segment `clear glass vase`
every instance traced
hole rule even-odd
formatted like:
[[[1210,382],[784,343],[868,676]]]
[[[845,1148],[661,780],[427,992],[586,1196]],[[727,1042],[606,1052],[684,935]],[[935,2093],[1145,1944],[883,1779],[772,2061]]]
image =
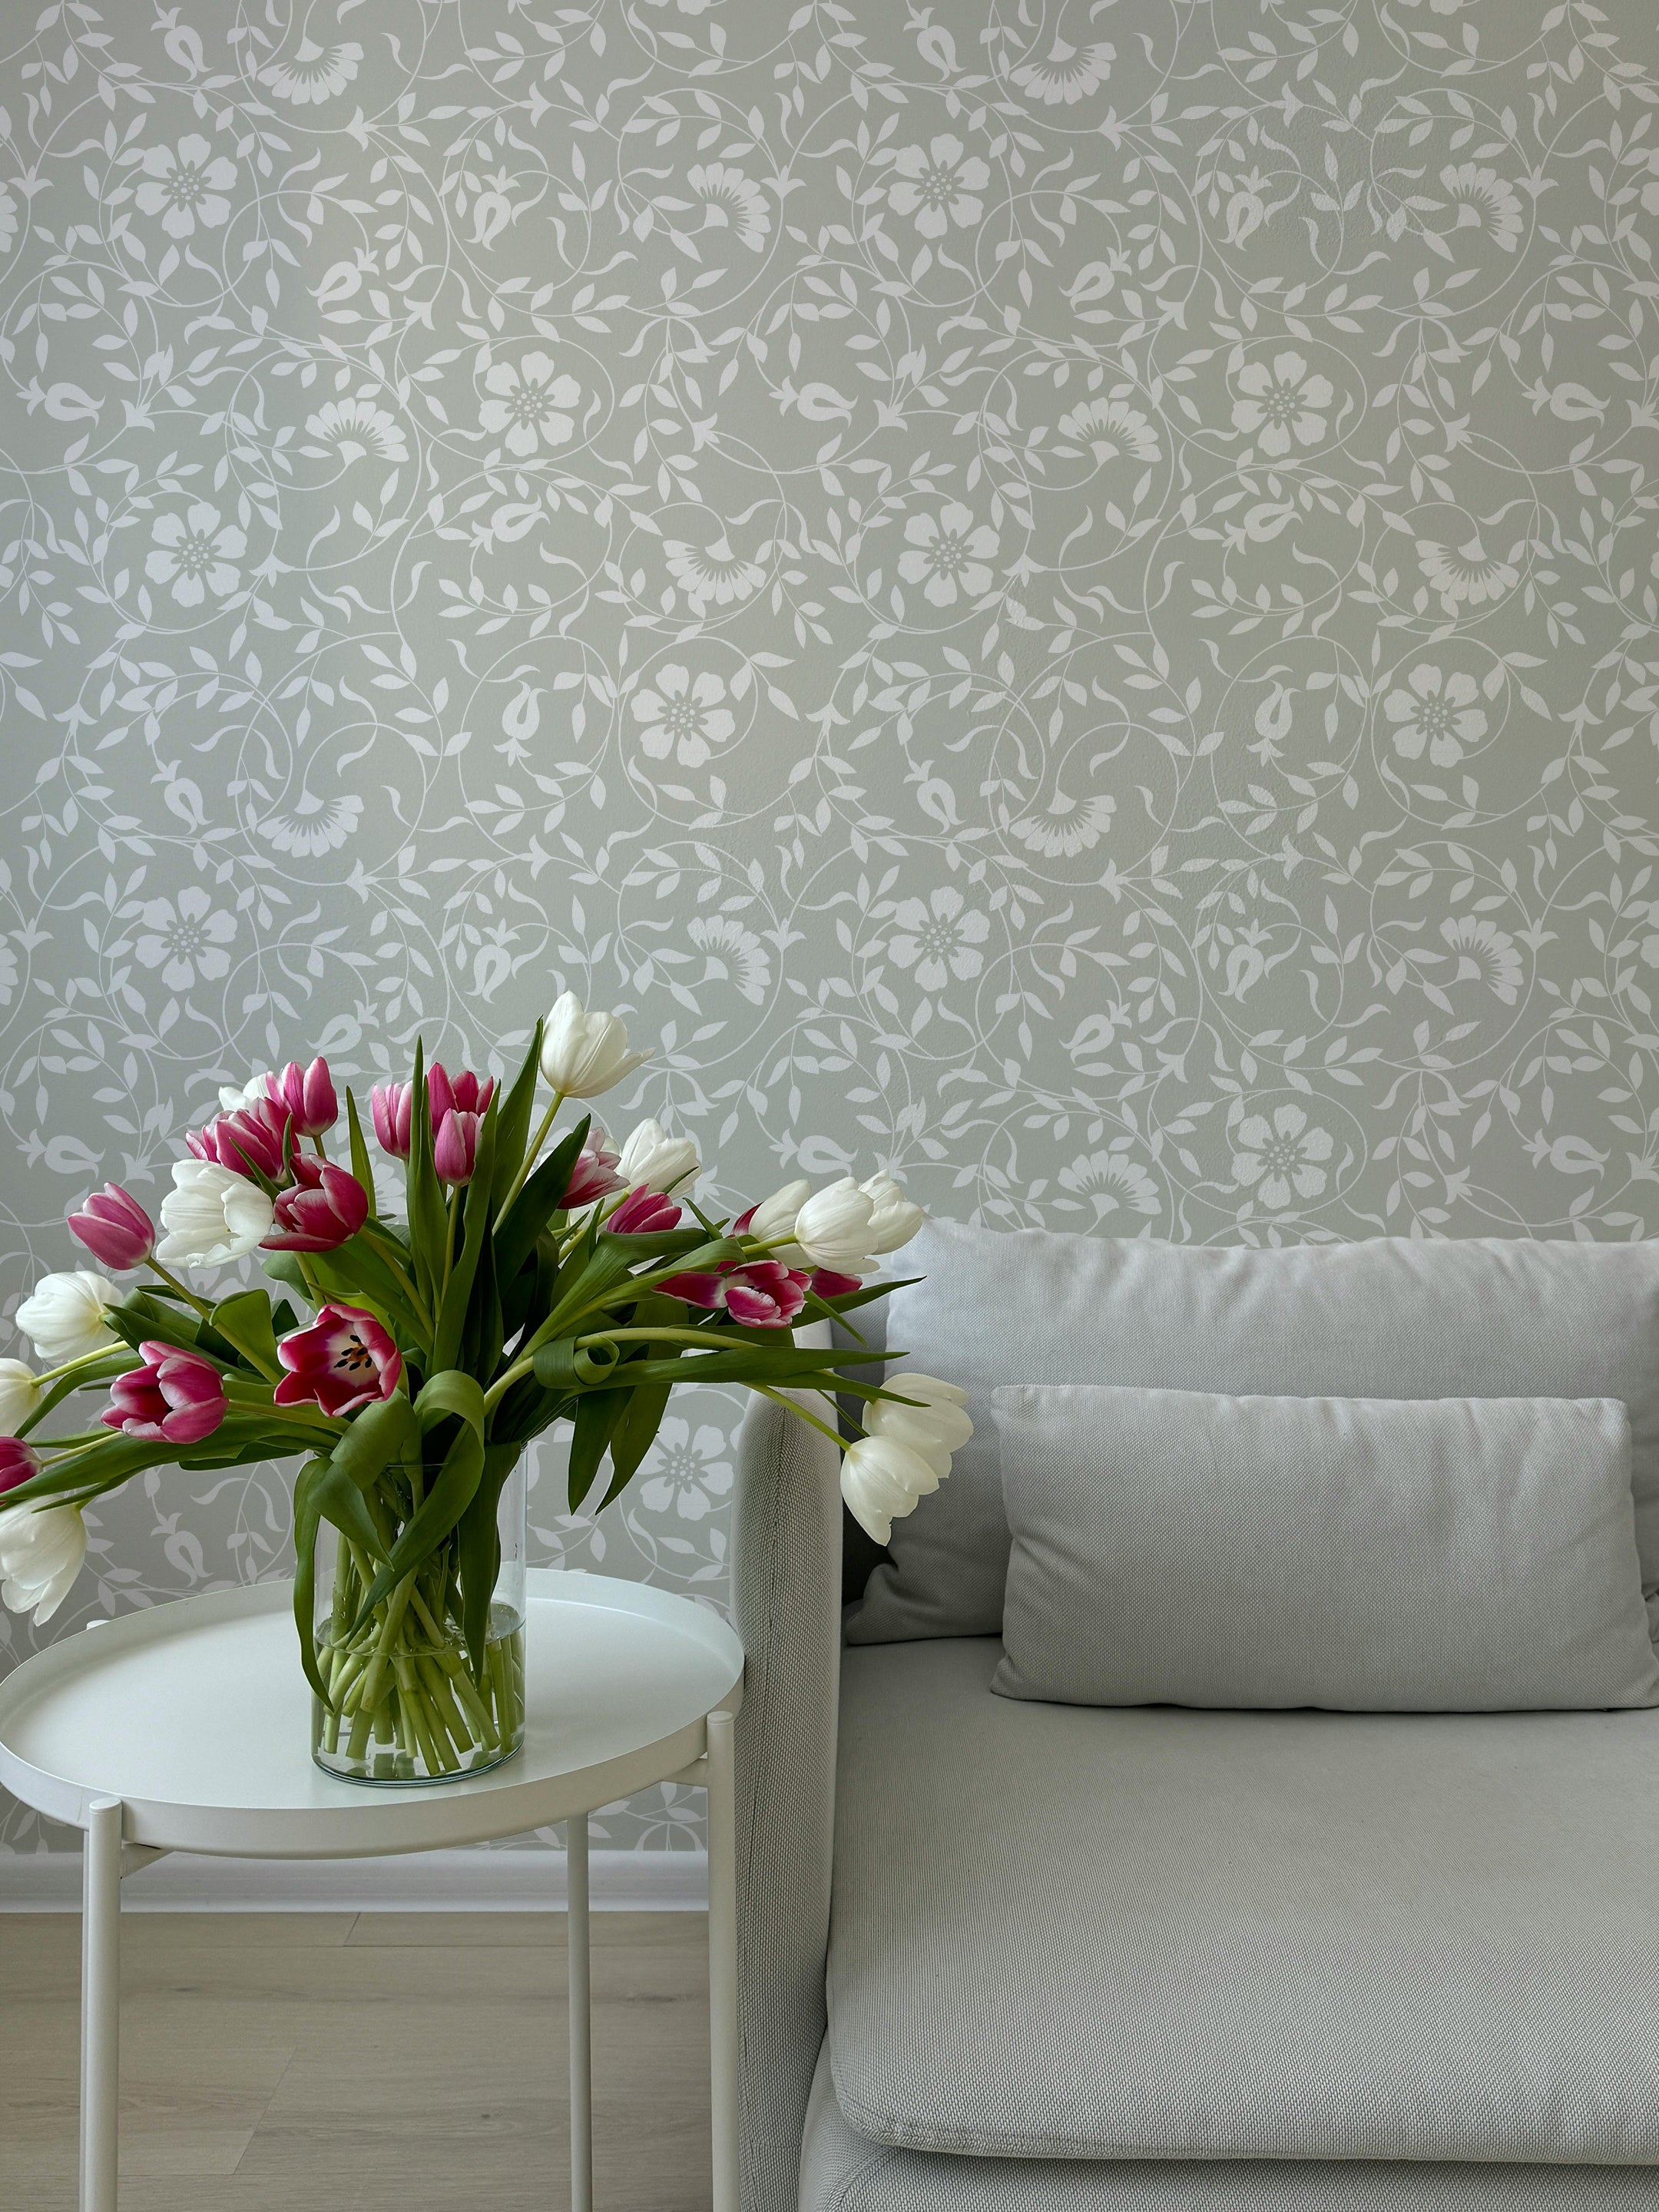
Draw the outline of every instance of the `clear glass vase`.
[[[329,1524],[321,1527],[316,1542],[314,1645],[319,1675],[331,1694],[312,1701],[312,1757],[325,1771],[343,1778],[372,1784],[428,1784],[458,1779],[496,1765],[522,1747],[525,1724],[526,1479],[522,1453],[517,1447],[487,1450],[483,1484],[495,1488],[496,1564],[480,1664],[470,1654],[462,1618],[465,1569],[459,1531],[367,1613],[362,1610],[375,1568],[365,1550]],[[395,1469],[376,1484],[368,1502],[387,1543],[415,1504],[405,1475]]]

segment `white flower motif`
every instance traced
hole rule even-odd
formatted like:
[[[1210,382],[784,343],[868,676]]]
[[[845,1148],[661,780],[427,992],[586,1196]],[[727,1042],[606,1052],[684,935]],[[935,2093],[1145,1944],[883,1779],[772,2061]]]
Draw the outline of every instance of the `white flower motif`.
[[[1234,428],[1247,436],[1255,435],[1262,453],[1276,459],[1290,453],[1292,437],[1302,446],[1314,445],[1324,437],[1327,428],[1326,410],[1334,398],[1334,387],[1323,374],[1309,374],[1307,361],[1293,349],[1275,355],[1271,368],[1262,362],[1249,362],[1237,374],[1237,387],[1245,396],[1234,401],[1231,417]]]
[[[762,940],[730,915],[697,915],[686,925],[686,939],[706,957],[706,981],[730,981],[747,1003],[757,1006],[764,1004],[773,981],[770,960]]]
[[[1162,1199],[1155,1180],[1124,1152],[1102,1150],[1077,1158],[1058,1176],[1061,1188],[1092,1206],[1097,1224],[1121,1209],[1149,1218],[1161,1212]]]
[[[153,546],[146,559],[145,574],[153,582],[170,584],[173,600],[186,607],[202,605],[207,589],[221,599],[237,589],[240,572],[234,563],[246,553],[246,533],[235,525],[222,525],[221,511],[205,501],[192,503],[183,516],[171,511],[156,519],[153,530]]]
[[[943,989],[950,975],[960,981],[970,981],[982,972],[983,957],[977,948],[986,943],[990,933],[989,917],[981,910],[968,908],[961,892],[950,884],[935,889],[926,904],[919,896],[900,901],[893,915],[894,931],[887,949],[900,969],[915,969],[917,984],[926,992]]]
[[[305,788],[286,809],[275,811],[257,822],[257,833],[276,851],[302,858],[317,858],[328,851],[340,849],[357,830],[362,813],[362,801],[354,794],[343,794],[331,800],[320,799]]]
[[[680,540],[665,540],[664,555],[669,574],[684,591],[700,616],[710,603],[720,605],[740,604],[751,598],[765,581],[765,572],[757,563],[735,556],[724,532],[707,550]]]
[[[1073,105],[1094,94],[1108,80],[1115,55],[1115,46],[1101,41],[1079,51],[1057,37],[1053,43],[1047,60],[1026,62],[1011,71],[1011,81],[1031,97],[1048,106]]]
[[[1155,427],[1147,416],[1122,399],[1093,399],[1071,410],[1060,419],[1058,428],[1060,438],[1091,453],[1097,467],[1121,458],[1145,465],[1158,461],[1161,450]]]
[[[679,1519],[694,1522],[704,1519],[732,1488],[733,1474],[726,1435],[713,1425],[700,1425],[694,1432],[686,1420],[672,1414],[663,1419],[651,1453],[652,1472],[639,1486],[641,1503],[651,1512],[673,1511]]]
[[[745,247],[759,252],[771,228],[767,203],[759,187],[745,177],[741,169],[727,163],[717,162],[691,167],[687,174],[688,187],[704,205],[703,228],[730,228]]]
[[[1486,556],[1478,532],[1455,550],[1437,541],[1418,540],[1415,550],[1426,581],[1439,592],[1443,610],[1455,616],[1462,605],[1474,607],[1499,602],[1519,581],[1519,573],[1510,562]]]
[[[1458,960],[1453,982],[1472,980],[1484,982],[1504,1005],[1515,1006],[1525,976],[1522,959],[1513,939],[1485,916],[1463,915],[1442,922],[1441,935]]]
[[[232,205],[226,195],[234,188],[237,171],[234,161],[223,154],[216,155],[208,140],[193,132],[180,139],[176,149],[166,146],[146,149],[140,160],[144,179],[137,187],[137,205],[143,215],[161,216],[163,230],[174,240],[193,236],[198,222],[208,229],[223,226],[228,219]]]
[[[473,220],[472,246],[489,248],[514,217],[515,210],[511,194],[514,180],[511,172],[503,167],[485,177],[483,188],[477,192],[471,204]],[[465,216],[466,199],[466,181],[459,182],[455,194],[458,216]]]
[[[923,584],[927,600],[939,608],[956,605],[959,591],[971,600],[981,598],[992,589],[993,574],[986,564],[996,556],[1000,542],[998,533],[988,525],[977,524],[971,510],[963,503],[948,502],[937,516],[927,513],[910,516],[905,526],[906,550],[899,556],[898,573],[906,582]]]
[[[1434,665],[1420,663],[1408,672],[1407,688],[1392,690],[1384,701],[1384,715],[1394,726],[1392,741],[1395,750],[1406,760],[1418,761],[1426,750],[1432,765],[1447,770],[1455,768],[1486,736],[1488,726],[1486,713],[1476,703],[1479,695],[1474,679],[1465,672],[1455,671],[1446,676]]]
[[[1274,1109],[1271,1120],[1260,1113],[1246,1115],[1238,1127],[1232,1171],[1236,1184],[1255,1191],[1264,1206],[1276,1211],[1290,1206],[1293,1195],[1308,1201],[1322,1194],[1328,1182],[1325,1167],[1334,1151],[1334,1139],[1323,1127],[1310,1126],[1303,1108],[1287,1102]]]
[[[207,892],[198,885],[187,885],[179,892],[176,903],[164,896],[146,902],[140,909],[141,933],[133,946],[137,958],[145,969],[161,969],[167,989],[181,993],[193,988],[198,977],[215,981],[228,974],[230,958],[225,949],[236,935],[236,921],[233,912],[214,908]]]
[[[409,458],[404,424],[392,413],[361,398],[329,402],[307,419],[306,430],[317,445],[306,450],[315,455],[333,449],[343,465],[367,455],[382,461],[401,463]]]
[[[15,242],[19,228],[19,218],[17,203],[10,191],[0,185],[0,254],[9,253]]]
[[[1097,793],[1080,800],[1073,799],[1057,786],[1045,806],[1010,824],[1010,833],[1028,848],[1046,859],[1073,858],[1094,848],[1109,830],[1115,811],[1115,797],[1109,793]]]
[[[897,179],[888,187],[888,203],[896,215],[914,217],[917,231],[927,239],[943,238],[952,222],[963,228],[980,222],[984,204],[976,195],[988,185],[991,173],[985,161],[977,155],[968,156],[961,140],[948,132],[933,137],[926,149],[918,144],[897,151],[892,160]]]
[[[362,46],[352,40],[326,48],[306,36],[290,60],[276,62],[259,71],[259,80],[275,97],[298,106],[323,104],[356,80],[364,54]]]
[[[530,459],[544,445],[553,448],[569,442],[574,432],[574,410],[580,404],[580,386],[571,375],[556,373],[554,362],[544,352],[532,349],[516,364],[495,362],[484,372],[483,383],[489,395],[481,406],[481,424],[486,434],[503,435],[508,450],[520,459]]]
[[[717,748],[730,740],[737,726],[732,714],[722,703],[727,694],[721,678],[705,670],[694,678],[684,665],[669,663],[656,673],[657,690],[642,690],[634,696],[631,710],[641,726],[637,735],[642,752],[655,760],[674,757],[683,767],[696,768],[706,765]]]
[[[1517,250],[1526,224],[1522,202],[1513,185],[1490,168],[1468,161],[1443,167],[1440,174],[1441,186],[1458,206],[1456,228],[1477,228],[1488,232],[1503,252],[1512,253]]]

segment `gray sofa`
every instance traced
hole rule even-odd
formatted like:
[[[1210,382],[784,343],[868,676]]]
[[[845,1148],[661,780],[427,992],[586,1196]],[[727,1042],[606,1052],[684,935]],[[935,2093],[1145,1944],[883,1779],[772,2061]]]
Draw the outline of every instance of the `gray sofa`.
[[[734,1559],[736,1610],[750,1664],[738,1736],[744,2212],[1621,2212],[1659,2203],[1659,1711],[1429,1713],[1207,1711],[1024,1703],[988,1694],[1000,1638],[908,1620],[892,1601],[902,1558],[873,1626],[842,1611],[843,1521],[834,1449],[776,1406],[756,1401],[743,1433]],[[889,1322],[919,1366],[970,1386],[1123,1365],[1220,1373],[1219,1389],[1268,1387],[1245,1371],[1186,1278],[1171,1314],[1145,1311],[1146,1352],[1123,1352],[1148,1293],[1134,1273],[1097,1279],[1103,1239],[999,1239],[939,1224],[918,1255],[938,1287]],[[1511,1342],[1503,1301],[1455,1285],[1468,1344],[1425,1325],[1391,1395],[1446,1395],[1448,1374],[1499,1395],[1517,1358],[1536,1395],[1618,1394],[1650,1458],[1659,1419],[1659,1251],[1603,1246],[1582,1264],[1559,1246],[1561,1280],[1541,1302],[1523,1265]],[[1378,1331],[1345,1330],[1340,1312],[1323,1352],[1297,1328],[1258,1359],[1332,1370],[1329,1389],[1373,1389]],[[995,1548],[982,1462],[927,1541]],[[1036,1335],[1012,1323],[1011,1256],[1054,1290]]]

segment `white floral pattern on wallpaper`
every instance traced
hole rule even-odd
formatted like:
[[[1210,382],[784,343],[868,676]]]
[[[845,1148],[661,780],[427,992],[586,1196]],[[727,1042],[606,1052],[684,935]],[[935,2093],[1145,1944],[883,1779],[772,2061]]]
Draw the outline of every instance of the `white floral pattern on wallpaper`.
[[[793,1176],[895,1166],[935,1209],[994,1222],[1210,1239],[1528,1231],[1629,1238],[1655,1222],[1659,905],[1655,880],[1659,34],[1650,6],[1411,0],[960,0],[866,7],[731,0],[184,2],[16,11],[0,84],[0,674],[7,772],[0,912],[0,1110],[7,1133],[5,1313],[42,1267],[68,1264],[62,1209],[105,1176],[149,1196],[219,1083],[313,1045],[362,1082],[402,1061],[416,1027],[447,1056],[502,1061],[563,985],[661,1042],[612,1118],[651,1111],[718,1146],[738,1196]],[[100,1514],[77,1620],[283,1566],[287,1492],[269,1470],[191,1487],[157,1478]],[[600,1528],[562,1514],[545,1475],[532,1504],[544,1554],[723,1594],[736,1405],[682,1406],[636,1487]],[[612,1816],[612,1842],[686,1842],[696,1817],[690,1795]],[[0,1833],[27,1850],[41,1832],[14,1807]]]

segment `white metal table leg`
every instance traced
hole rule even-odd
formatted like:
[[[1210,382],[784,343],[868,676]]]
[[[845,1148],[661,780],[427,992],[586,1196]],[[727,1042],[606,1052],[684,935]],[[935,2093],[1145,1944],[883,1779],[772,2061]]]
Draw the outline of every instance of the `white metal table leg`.
[[[569,2062],[569,2115],[572,2212],[592,2212],[591,2006],[588,1852],[589,1836],[586,1814],[573,1815],[567,1824],[568,1905],[568,1996]]]
[[[738,2212],[738,2056],[737,1948],[736,1826],[733,1716],[717,1711],[708,1717],[708,1775],[711,2103],[713,2161],[713,2212]]]
[[[117,2212],[118,2185],[120,1924],[123,1806],[118,1800],[103,1800],[90,1807],[85,1833],[83,1870],[80,2197],[81,2212]]]

